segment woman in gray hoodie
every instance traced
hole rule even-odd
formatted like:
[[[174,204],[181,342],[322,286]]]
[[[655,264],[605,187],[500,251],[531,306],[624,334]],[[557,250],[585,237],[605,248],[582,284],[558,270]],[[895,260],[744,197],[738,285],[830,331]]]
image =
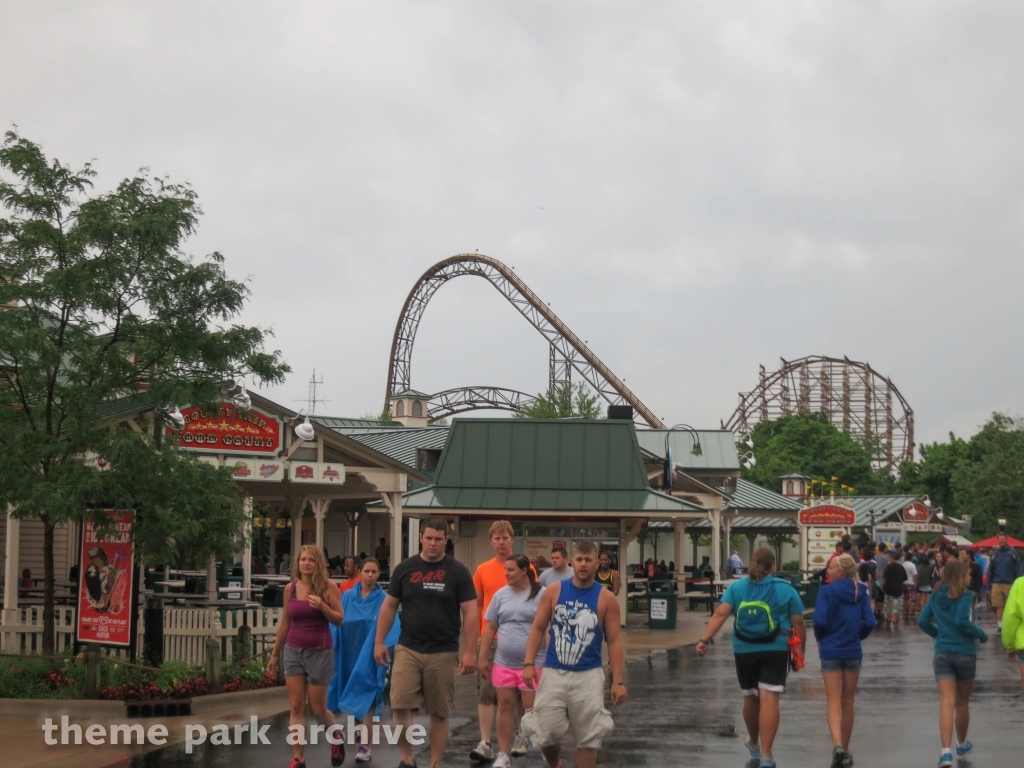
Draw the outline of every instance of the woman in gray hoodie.
[[[988,634],[972,622],[973,594],[969,590],[970,574],[967,564],[959,560],[950,560],[943,568],[942,580],[919,616],[918,626],[935,639],[933,666],[939,691],[940,705],[939,728],[942,748],[938,765],[942,768],[953,766],[952,737],[954,720],[958,739],[956,753],[958,758],[964,758],[974,746],[966,738],[970,719],[969,702],[975,679],[977,650],[975,641],[987,642]]]

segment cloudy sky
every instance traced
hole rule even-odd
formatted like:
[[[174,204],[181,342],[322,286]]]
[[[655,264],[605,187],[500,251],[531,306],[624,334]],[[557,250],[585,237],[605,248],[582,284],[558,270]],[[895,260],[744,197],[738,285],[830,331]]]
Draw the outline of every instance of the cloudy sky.
[[[1024,129],[1024,8],[1013,2],[527,2],[7,2],[0,23],[0,119],[68,163],[95,159],[103,189],[142,166],[195,186],[206,212],[193,253],[224,252],[231,276],[248,278],[253,296],[244,320],[270,328],[294,373],[268,395],[286,404],[305,398],[312,369],[324,377],[322,413],[360,415],[383,405],[391,337],[403,300],[421,273],[443,257],[474,250],[505,261],[660,417],[710,427],[732,414],[739,392],[755,385],[758,367],[817,353],[866,361],[891,378],[915,409],[918,441],[973,431],[993,409],[1024,412],[1021,318]],[[546,388],[547,352],[541,337],[483,280],[464,278],[443,286],[425,312],[413,358],[412,386],[430,392],[461,385],[492,384],[533,392]]]

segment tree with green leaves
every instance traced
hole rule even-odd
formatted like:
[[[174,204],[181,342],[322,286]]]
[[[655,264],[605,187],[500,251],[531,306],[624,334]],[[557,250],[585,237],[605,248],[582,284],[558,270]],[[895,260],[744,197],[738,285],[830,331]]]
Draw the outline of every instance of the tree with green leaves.
[[[137,511],[136,541],[141,558],[162,562],[203,561],[208,555],[227,556],[237,549],[244,502],[228,471],[205,466],[164,438],[166,408],[176,404],[211,405],[221,399],[223,382],[245,377],[268,383],[280,382],[288,369],[277,353],[263,350],[267,331],[233,322],[244,306],[249,289],[227,277],[220,253],[196,260],[181,249],[197,227],[201,211],[192,188],[141,172],[104,194],[91,193],[95,172],[89,163],[78,169],[46,157],[39,146],[11,131],[0,148],[0,349],[0,500],[14,516],[39,518],[44,527],[44,652],[54,651],[54,531],[59,525],[83,521],[97,508],[131,508]],[[147,418],[130,424],[105,423],[102,415],[112,402],[134,397]],[[87,458],[99,456],[105,469]]]
[[[973,515],[972,528],[983,536],[993,535],[998,529],[998,518],[1007,519],[1007,530],[1018,537],[1024,535],[1024,421],[1002,413],[994,413],[988,422],[967,442],[963,455],[956,463],[949,480],[957,515]]]
[[[544,393],[539,393],[535,400],[521,407],[513,413],[513,418],[572,418],[601,419],[602,409],[597,396],[584,383],[579,382],[574,385],[569,382],[562,382]]]
[[[764,487],[779,491],[779,476],[797,472],[828,482],[834,476],[838,478],[836,491],[841,483],[853,487],[859,493],[889,493],[895,486],[895,479],[888,472],[875,470],[872,466],[870,452],[850,435],[831,424],[824,413],[798,414],[759,423],[751,432],[757,465],[742,470],[743,477]]]

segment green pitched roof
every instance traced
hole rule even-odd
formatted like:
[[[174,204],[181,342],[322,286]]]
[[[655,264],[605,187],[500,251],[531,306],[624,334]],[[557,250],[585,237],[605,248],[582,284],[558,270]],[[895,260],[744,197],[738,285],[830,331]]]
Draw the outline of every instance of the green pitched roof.
[[[474,509],[581,511],[635,511],[644,510],[676,512],[704,511],[699,507],[650,489],[632,422],[612,420],[501,419],[457,419],[453,424],[435,476],[435,485],[409,493],[404,502],[405,506]]]
[[[436,427],[397,429],[389,429],[376,432],[356,432],[348,433],[348,437],[396,460],[410,467],[416,467],[416,452],[418,448],[433,449],[443,449],[447,439],[449,428],[446,426]]]
[[[669,443],[672,449],[674,463],[685,470],[740,470],[734,433],[728,430],[695,430],[701,444],[701,456],[691,454],[694,444],[693,434],[685,430],[674,430],[670,432]],[[636,436],[640,446],[645,450],[664,459],[666,430],[660,429],[636,429]]]
[[[345,435],[356,434],[362,432],[377,432],[382,430],[405,429],[404,425],[396,421],[376,419],[366,419],[324,416],[310,416],[311,422]]]
[[[786,497],[778,493],[742,478],[737,478],[736,483],[736,491],[731,495],[728,507],[738,511],[799,511],[802,507],[801,501]]]

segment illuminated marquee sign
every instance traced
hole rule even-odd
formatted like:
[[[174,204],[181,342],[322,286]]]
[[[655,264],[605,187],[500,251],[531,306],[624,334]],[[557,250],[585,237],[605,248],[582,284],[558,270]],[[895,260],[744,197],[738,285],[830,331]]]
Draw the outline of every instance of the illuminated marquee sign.
[[[177,439],[180,447],[189,450],[205,452],[267,455],[276,456],[281,452],[283,427],[280,419],[254,409],[242,412],[232,403],[221,403],[217,409],[211,412],[193,406],[182,410],[186,425],[179,431],[167,430],[168,439]]]
[[[799,512],[799,524],[806,526],[852,526],[855,521],[855,512],[851,509],[842,506],[825,504],[803,509]]]

